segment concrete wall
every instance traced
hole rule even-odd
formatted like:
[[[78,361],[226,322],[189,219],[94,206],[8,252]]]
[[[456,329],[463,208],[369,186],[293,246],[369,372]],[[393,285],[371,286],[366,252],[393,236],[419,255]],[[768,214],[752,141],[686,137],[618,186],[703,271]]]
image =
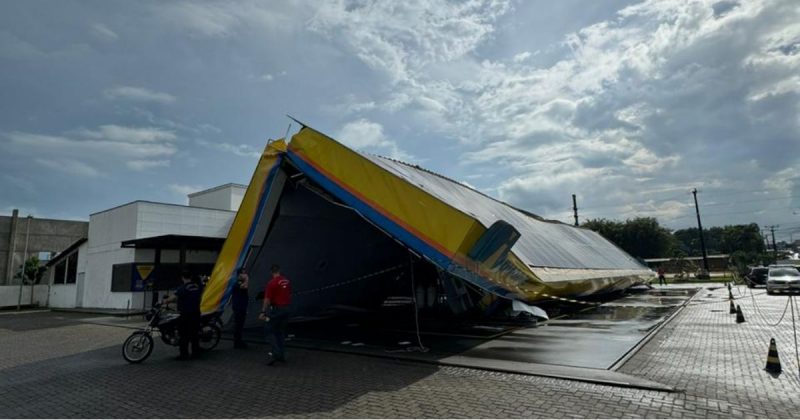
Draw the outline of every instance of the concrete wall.
[[[14,285],[12,286],[6,285],[4,286],[0,286],[0,308],[11,307],[16,307],[19,300],[20,285]],[[45,307],[47,299],[47,285],[43,284],[34,286],[33,299],[34,305]],[[22,305],[26,306],[31,304],[31,286],[27,285],[24,285],[22,291]]]
[[[79,239],[87,237],[89,222],[31,218],[28,228],[28,217],[18,217],[15,224],[11,216],[0,216],[0,285],[7,284],[18,284],[19,280],[13,278],[14,274],[19,270],[25,257],[25,246],[27,238],[27,252],[28,258],[41,252],[47,252],[56,253],[62,251]],[[13,246],[14,252],[12,259],[8,257]],[[9,277],[9,263],[11,263],[11,268]],[[12,227],[16,230],[12,236]]]

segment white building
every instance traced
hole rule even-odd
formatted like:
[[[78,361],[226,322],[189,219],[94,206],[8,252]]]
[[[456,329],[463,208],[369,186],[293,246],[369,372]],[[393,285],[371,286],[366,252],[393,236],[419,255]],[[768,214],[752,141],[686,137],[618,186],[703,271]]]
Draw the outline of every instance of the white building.
[[[50,307],[73,308],[137,309],[147,306],[154,296],[150,286],[160,290],[176,285],[181,269],[187,269],[195,274],[209,274],[243,197],[246,186],[235,184],[226,185],[191,194],[188,206],[144,201],[136,201],[90,215],[88,238],[75,244],[50,261],[50,287],[48,302]]]

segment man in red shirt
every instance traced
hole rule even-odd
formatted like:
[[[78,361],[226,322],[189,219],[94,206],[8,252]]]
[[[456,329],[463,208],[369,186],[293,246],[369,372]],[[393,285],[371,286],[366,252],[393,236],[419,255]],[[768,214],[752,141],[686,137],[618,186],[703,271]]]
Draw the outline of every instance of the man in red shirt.
[[[289,316],[289,306],[291,302],[291,282],[280,274],[280,267],[274,264],[271,268],[272,276],[271,280],[266,284],[262,309],[258,318],[267,322],[266,327],[267,333],[271,338],[272,351],[269,354],[267,365],[273,365],[276,361],[285,362],[284,344]]]

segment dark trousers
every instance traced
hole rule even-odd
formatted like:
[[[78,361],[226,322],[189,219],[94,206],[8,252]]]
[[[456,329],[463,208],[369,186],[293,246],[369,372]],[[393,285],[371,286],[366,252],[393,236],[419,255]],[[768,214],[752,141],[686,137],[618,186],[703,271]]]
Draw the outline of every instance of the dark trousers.
[[[245,323],[247,313],[246,310],[234,310],[234,343],[238,344],[242,343],[242,333]]]
[[[664,275],[659,275],[658,277],[659,281],[659,285],[666,285],[667,283],[666,279]]]
[[[179,343],[180,355],[185,357],[189,356],[189,345],[191,342],[191,351],[193,356],[198,356],[200,353],[199,339],[200,319],[200,314],[182,314],[178,320]]]
[[[272,349],[271,353],[273,358],[280,361],[285,360],[285,340],[289,317],[289,310],[285,307],[273,307],[269,312],[269,320],[266,324],[265,328],[267,336],[271,343]]]

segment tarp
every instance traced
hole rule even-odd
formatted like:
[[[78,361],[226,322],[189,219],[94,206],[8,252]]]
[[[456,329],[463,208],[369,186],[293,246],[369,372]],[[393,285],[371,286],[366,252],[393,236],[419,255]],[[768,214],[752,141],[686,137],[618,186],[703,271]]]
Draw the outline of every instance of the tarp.
[[[650,276],[652,272],[597,233],[561,223],[541,220],[447,178],[415,166],[385,158],[359,153],[311,128],[303,127],[292,139],[287,148],[269,145],[260,161],[217,263],[203,299],[203,312],[220,309],[234,280],[232,274],[235,268],[241,266],[259,223],[269,223],[271,215],[263,213],[271,177],[284,159],[328,194],[360,214],[364,219],[443,270],[498,296],[530,302],[554,296],[577,296],[624,287]]]

